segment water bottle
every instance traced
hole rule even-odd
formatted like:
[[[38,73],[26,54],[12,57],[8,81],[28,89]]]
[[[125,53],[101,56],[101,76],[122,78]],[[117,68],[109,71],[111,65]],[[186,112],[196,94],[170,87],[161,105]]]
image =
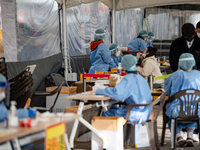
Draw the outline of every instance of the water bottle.
[[[121,62],[120,64],[119,62],[117,70],[119,75],[120,73],[121,75],[122,71]]]
[[[158,66],[160,66],[160,57],[157,58]]]

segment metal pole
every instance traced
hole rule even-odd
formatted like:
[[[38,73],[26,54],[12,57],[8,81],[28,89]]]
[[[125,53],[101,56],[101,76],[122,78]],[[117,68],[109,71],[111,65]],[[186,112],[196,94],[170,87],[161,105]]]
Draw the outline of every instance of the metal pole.
[[[67,26],[66,21],[66,11],[65,4],[66,6],[65,0],[63,0],[63,6],[62,4],[63,8],[62,6],[63,10],[63,30],[64,34],[63,32],[64,36],[64,40],[63,38],[64,42],[64,46],[63,50],[64,58],[65,74],[65,78],[67,82],[68,67],[68,59],[67,61],[68,55],[67,57],[68,53],[67,50],[68,52],[67,41],[67,31],[66,24]]]
[[[115,43],[116,41],[116,5],[115,0],[112,0],[112,43]]]

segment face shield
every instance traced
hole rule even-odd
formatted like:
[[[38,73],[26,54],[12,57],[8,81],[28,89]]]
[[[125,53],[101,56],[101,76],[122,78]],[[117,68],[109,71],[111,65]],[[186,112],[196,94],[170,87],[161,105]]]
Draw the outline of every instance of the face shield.
[[[10,104],[10,82],[2,82],[1,84],[0,82],[0,87],[4,87],[1,89],[5,88],[5,91],[2,91],[0,94],[0,102],[3,101],[6,107],[9,108]]]

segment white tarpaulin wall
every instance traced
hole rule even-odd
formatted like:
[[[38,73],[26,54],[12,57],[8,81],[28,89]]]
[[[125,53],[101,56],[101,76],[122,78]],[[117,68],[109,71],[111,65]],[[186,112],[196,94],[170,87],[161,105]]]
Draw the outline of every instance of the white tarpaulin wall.
[[[116,0],[116,11],[118,11],[127,9],[138,8],[150,7],[157,6],[168,5],[185,4],[200,4],[200,0]],[[100,1],[106,5],[110,8],[112,9],[112,0],[66,0],[66,7],[68,8],[72,7],[77,6],[83,3],[91,3]],[[59,3],[62,4],[62,0],[55,0]]]

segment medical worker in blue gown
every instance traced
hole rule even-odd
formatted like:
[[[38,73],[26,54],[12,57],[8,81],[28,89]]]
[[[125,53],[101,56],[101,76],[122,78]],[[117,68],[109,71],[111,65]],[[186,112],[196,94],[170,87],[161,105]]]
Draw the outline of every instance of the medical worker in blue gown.
[[[0,122],[3,122],[5,119],[10,119],[8,118],[9,112],[9,111],[6,106],[5,106],[3,101],[5,98],[5,93],[6,83],[7,81],[5,77],[1,74],[0,75]],[[23,109],[17,109],[18,118],[23,118],[34,117],[36,114],[36,110],[32,109],[25,109],[21,108]]]
[[[95,72],[104,72],[109,71],[110,68],[116,68],[117,66],[115,64],[113,59],[111,59],[111,52],[110,52],[108,47],[105,45],[104,40],[106,32],[102,29],[98,29],[95,31],[94,38],[94,42],[93,40],[90,44],[90,61],[92,65],[89,70],[89,74],[95,74]]]
[[[145,51],[146,47],[147,49],[147,45],[146,41],[148,37],[148,35],[147,31],[143,30],[142,29],[139,33],[138,37],[133,39],[128,45],[127,47],[129,47],[130,51]]]
[[[148,32],[148,36],[146,44],[147,44],[147,47],[153,47],[152,43],[155,38],[155,36],[153,32]]]
[[[119,63],[121,63],[122,56],[120,55],[121,53],[119,49],[119,45],[116,43],[112,43],[109,47],[109,49],[111,53],[111,57],[114,61],[114,63],[118,66]]]
[[[175,72],[171,75],[169,77],[165,83],[164,88],[166,90],[168,90],[168,95],[171,96],[179,91],[187,89],[195,89],[200,90],[200,71],[196,70],[192,70],[192,67],[195,66],[195,60],[193,55],[189,53],[184,53],[179,57],[179,61],[178,65],[180,68]],[[176,135],[177,141],[180,146],[184,146],[185,144],[188,146],[194,146],[193,143],[193,132],[197,127],[197,123],[178,123],[176,132],[177,131]],[[166,115],[171,118],[177,118],[179,114],[180,108],[180,102],[177,100],[174,101],[166,105]],[[182,137],[180,133],[181,128],[182,129],[186,129],[187,131],[187,140],[185,141]],[[200,106],[199,108],[198,114],[200,117]],[[171,129],[171,125],[170,121],[168,124]]]
[[[114,105],[107,111],[104,114],[104,116],[120,116],[126,118],[127,109],[129,104],[142,104],[151,103],[151,92],[148,84],[146,80],[139,74],[136,71],[137,58],[134,56],[129,54],[122,57],[122,67],[127,71],[127,75],[121,80],[121,82],[114,87],[109,87],[105,89],[97,89],[95,93],[97,95],[104,95],[108,96],[117,101],[122,101],[124,100],[127,105],[128,106],[118,107]],[[151,113],[152,109],[152,107],[133,107],[131,111],[129,118],[130,121],[139,121],[139,123],[147,121]]]

